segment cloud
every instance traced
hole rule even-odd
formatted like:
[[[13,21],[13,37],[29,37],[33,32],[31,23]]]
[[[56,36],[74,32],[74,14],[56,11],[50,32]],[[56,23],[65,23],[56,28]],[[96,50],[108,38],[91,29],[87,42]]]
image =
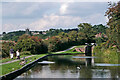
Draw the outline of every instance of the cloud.
[[[61,15],[74,16],[86,16],[96,13],[103,13],[103,15],[105,11],[103,10],[107,10],[107,3],[96,3],[92,2],[94,3],[90,2],[92,3],[80,2],[72,2],[58,3],[54,2],[52,3],[48,2],[50,3],[42,2],[44,3],[40,2],[38,3],[34,2],[36,3],[26,2],[19,2],[17,3],[11,2],[7,3],[3,3],[3,18],[6,19],[6,20],[11,18],[12,19],[38,19],[42,17],[42,16],[46,14],[46,15],[53,14],[53,13],[57,15]]]
[[[28,16],[29,15],[33,13],[35,13],[33,12],[39,9],[40,9],[39,4],[34,4],[28,7],[24,10],[22,12],[23,14]]]
[[[21,30],[26,30],[24,29],[28,28],[28,24],[19,24],[21,25],[13,24],[3,24],[2,27],[2,31],[0,32],[8,32]]]
[[[2,19],[3,17],[3,31],[7,31],[5,32],[16,30],[24,30],[26,28],[30,28],[32,30],[47,30],[51,28],[76,28],[79,23],[87,22],[93,24],[98,24],[102,23],[105,24],[106,20],[105,16],[104,18],[104,13],[106,9],[107,3],[86,3],[80,2],[82,3],[76,2],[76,4],[73,0],[73,2],[52,3],[30,3],[26,2],[28,3],[23,2],[25,3],[20,2],[16,3],[3,3],[3,14],[4,12]],[[5,16],[7,17],[4,17]]]
[[[3,25],[2,26],[2,32],[5,32],[3,31],[7,32],[17,29],[16,25],[10,24],[5,24]]]
[[[86,17],[84,17],[84,19],[85,21],[92,24],[105,24],[106,22],[106,18],[103,14],[99,13],[97,14],[90,15]]]
[[[60,3],[52,3],[48,2],[50,3],[44,2],[38,2],[40,3],[34,2],[35,3],[29,2],[15,2],[17,3],[13,2],[9,2],[7,3],[3,3],[2,6],[2,13],[5,13],[2,15],[4,19],[11,19],[9,18],[14,19],[24,19],[28,18],[31,19],[29,18],[34,19],[32,18],[36,19],[34,18],[40,18],[45,14],[49,14],[59,12],[59,7]]]
[[[18,18],[28,16],[36,10],[38,9],[38,4],[36,3],[25,3],[19,2],[17,3],[11,2],[7,3],[3,3],[2,9],[4,10],[2,10],[4,14],[3,13],[3,17],[12,18],[17,18],[20,17]]]
[[[86,23],[97,24],[106,24],[102,22],[106,22],[106,17],[102,17],[104,16],[101,14],[95,14],[82,18],[84,17],[74,16],[61,16],[53,14],[50,15],[45,15],[41,18],[40,19],[33,22],[29,24],[23,24],[19,25],[7,24],[3,25],[3,29],[4,27],[3,31],[7,31],[8,33],[8,31],[19,30],[26,30],[24,29],[29,28],[31,30],[39,30],[37,31],[47,30],[51,28],[56,28],[54,29],[59,28],[67,29],[70,28],[77,28],[77,26],[81,23],[88,22]]]
[[[8,32],[8,31],[21,30],[22,28],[22,30],[26,28],[30,28],[32,30],[47,30],[51,28],[72,28],[76,27],[79,23],[79,22],[83,22],[81,18],[80,17],[66,16],[60,16],[52,14],[50,15],[44,15],[43,18],[40,19],[29,24],[23,24],[19,25],[11,24],[4,24],[3,27],[4,28],[3,31]]]
[[[67,10],[68,6],[68,3],[64,3],[66,4],[62,4],[60,8],[60,12],[61,14],[65,14]]]
[[[43,15],[45,16],[41,19],[30,24],[30,28],[33,30],[46,30],[52,28],[69,28],[77,26],[76,22],[77,23],[78,23],[82,21],[83,20],[79,17],[65,16],[60,16],[52,14],[52,15],[47,16],[49,15]]]

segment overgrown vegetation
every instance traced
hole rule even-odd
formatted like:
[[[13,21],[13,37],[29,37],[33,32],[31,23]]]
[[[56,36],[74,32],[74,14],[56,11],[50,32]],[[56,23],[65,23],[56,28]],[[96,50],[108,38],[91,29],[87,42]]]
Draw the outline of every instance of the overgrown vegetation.
[[[94,53],[96,53],[95,57],[96,56],[101,57],[103,61],[103,62],[108,63],[114,64],[118,64],[119,63],[118,59],[119,61],[119,53],[117,51],[116,47],[107,48],[103,46],[105,45],[103,44],[99,45],[94,48]]]
[[[10,48],[11,48],[16,44],[13,42],[2,42],[1,46],[2,44],[2,52],[1,50],[2,54],[2,56],[0,53],[0,55],[2,58],[9,57],[9,52]]]
[[[108,38],[107,44],[108,46],[107,47],[109,48],[114,45],[116,45],[117,48],[120,52],[120,1],[117,3],[112,3],[114,4],[110,3],[109,2],[109,7],[107,11],[106,12],[106,16],[107,16],[109,20],[107,24],[109,27],[107,30],[107,34]]]
[[[113,3],[113,5],[110,1],[109,6],[109,7],[107,11],[106,12],[106,16],[107,16],[109,20],[107,24],[109,27],[106,31],[107,39],[104,39],[104,38],[97,41],[101,43],[99,44],[94,48],[94,52],[98,54],[96,55],[99,56],[103,57],[104,62],[114,63],[118,64],[119,62],[120,47],[120,2],[116,3]],[[104,42],[100,42],[103,40],[104,40]]]

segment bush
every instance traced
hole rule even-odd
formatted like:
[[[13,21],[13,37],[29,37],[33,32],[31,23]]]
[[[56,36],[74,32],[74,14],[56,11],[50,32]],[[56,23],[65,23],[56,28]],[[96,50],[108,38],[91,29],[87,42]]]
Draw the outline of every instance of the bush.
[[[42,40],[37,37],[33,36],[30,37],[30,36],[26,38],[27,37],[24,38],[21,36],[17,43],[15,47],[15,51],[16,50],[18,49],[23,52],[24,51],[30,51],[31,54],[37,54],[46,53],[48,51],[47,47]],[[23,36],[25,36],[24,34]],[[22,38],[22,39],[21,40],[21,38]]]
[[[31,55],[31,52],[29,51],[24,51],[19,53],[21,54],[19,55]]]
[[[46,44],[42,41],[41,43],[35,45],[35,50],[36,54],[48,53],[46,52],[48,52],[48,48]]]
[[[48,52],[54,52],[59,50],[59,45],[60,41],[59,38],[53,37],[49,39],[48,42]]]
[[[98,53],[94,56],[96,56],[104,58],[102,60],[107,63],[112,63],[113,65],[113,63],[117,64],[118,62],[118,57],[117,48],[116,47],[112,47],[106,48],[103,46],[107,44],[106,43],[102,43],[101,45],[95,47],[94,49],[94,53]]]
[[[2,42],[2,57],[4,58],[9,56],[9,50],[14,47],[15,43],[13,42]]]
[[[35,46],[35,43],[32,39],[28,38],[27,39],[23,39],[17,42],[16,47],[15,45],[15,50],[19,49],[21,51],[28,51],[35,52],[35,48],[34,50]]]

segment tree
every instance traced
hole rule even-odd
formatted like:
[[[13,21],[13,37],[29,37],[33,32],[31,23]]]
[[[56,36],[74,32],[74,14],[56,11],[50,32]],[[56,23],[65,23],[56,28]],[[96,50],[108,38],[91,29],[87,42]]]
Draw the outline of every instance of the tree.
[[[108,27],[103,26],[105,25],[100,24],[99,25],[95,25],[93,26],[93,30],[94,30],[96,34],[101,33],[105,33],[106,35],[106,30]]]
[[[16,51],[18,49],[21,51],[29,51],[33,54],[47,53],[46,52],[48,51],[47,46],[48,45],[45,45],[43,41],[38,37],[36,36],[22,35],[19,39],[15,47]]]
[[[67,34],[70,34],[68,35],[70,40],[73,41],[77,41],[78,36],[77,31],[71,31]]]
[[[113,3],[113,5],[110,1],[109,3],[109,7],[107,11],[106,10],[106,15],[104,16],[107,16],[109,20],[107,23],[108,26],[110,27],[107,31],[108,35],[107,33],[109,40],[108,42],[115,43],[118,49],[120,50],[120,1],[117,3]],[[108,45],[111,46],[113,45]]]
[[[78,26],[79,29],[81,34],[83,35],[80,35],[84,37],[84,39],[86,39],[88,43],[92,42],[94,35],[95,32],[94,32],[91,24],[87,23],[80,23]]]
[[[16,47],[16,51],[18,49],[21,51],[31,51],[31,53],[35,53],[35,41],[30,38],[26,38],[28,39],[23,39],[18,41],[15,47]]]
[[[8,40],[17,41],[19,37],[20,36],[26,33],[24,32],[26,31],[14,31],[12,32],[8,32],[10,33],[3,32],[4,35],[3,35],[2,39],[4,40]],[[5,33],[6,33],[6,34],[5,35]]]
[[[61,40],[58,38],[60,37],[54,36],[50,38],[47,43],[48,45],[48,50],[49,52],[53,52],[61,50],[61,46],[62,48],[61,44]]]
[[[15,46],[15,43],[13,42],[3,42],[1,43],[2,45],[2,49],[1,47],[2,51],[1,49],[2,53],[2,57],[4,57],[2,58],[9,57],[9,50]]]
[[[30,38],[30,35],[23,34],[23,35],[19,37],[18,41],[22,41],[21,40]]]

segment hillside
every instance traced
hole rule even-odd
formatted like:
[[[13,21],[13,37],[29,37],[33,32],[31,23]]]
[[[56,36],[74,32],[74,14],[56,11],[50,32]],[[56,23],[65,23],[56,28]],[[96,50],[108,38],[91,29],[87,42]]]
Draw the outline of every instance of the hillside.
[[[46,31],[29,31],[29,35],[32,35],[40,37],[42,39],[46,39],[46,38],[58,35],[62,32],[63,32],[67,33],[71,31],[78,31],[78,29],[64,29],[66,30],[60,29],[50,29]],[[15,31],[11,32],[4,34],[4,36],[0,39],[4,40],[8,40],[17,41],[19,37],[20,36],[26,33],[26,31]]]

